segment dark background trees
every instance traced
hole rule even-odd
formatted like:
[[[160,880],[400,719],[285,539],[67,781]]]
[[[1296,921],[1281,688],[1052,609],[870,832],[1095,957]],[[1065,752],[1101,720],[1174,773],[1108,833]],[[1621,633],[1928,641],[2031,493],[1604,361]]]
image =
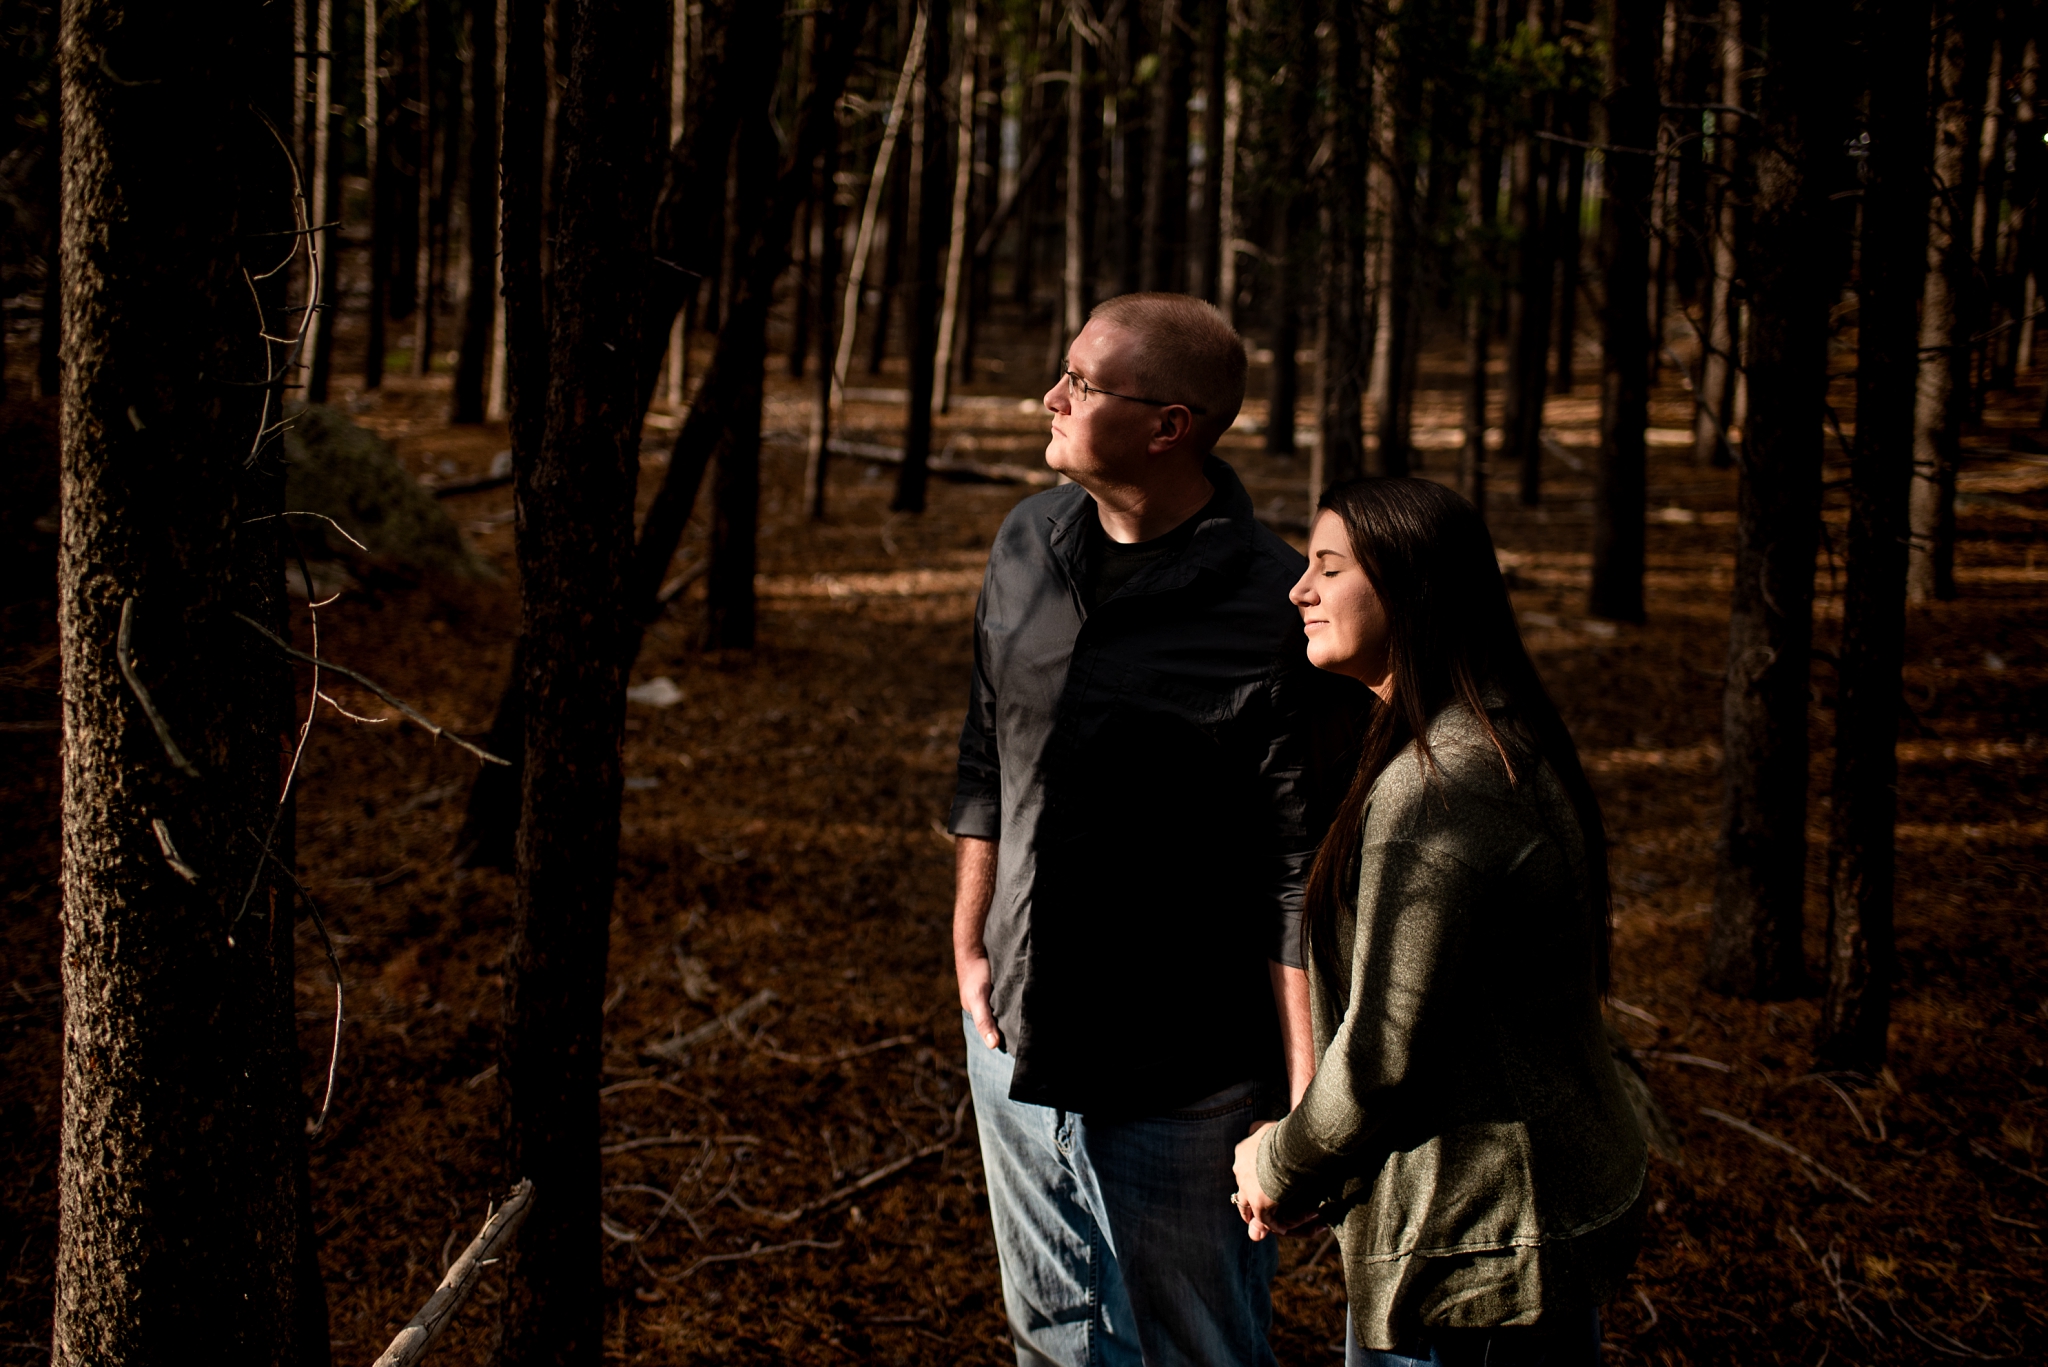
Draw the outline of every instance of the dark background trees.
[[[321,399],[386,436],[509,575],[497,590],[422,588],[395,566],[315,557],[299,588],[342,572],[345,612],[390,612],[467,642],[425,667],[401,633],[373,645],[448,691],[505,765],[452,772],[407,819],[467,814],[428,854],[346,875],[449,900],[451,922],[378,933],[435,944],[496,942],[509,1006],[483,995],[457,1087],[507,1132],[456,1163],[482,1185],[533,1175],[540,1193],[512,1283],[510,1354],[550,1361],[586,1354],[622,1277],[655,1306],[690,1264],[621,1221],[614,1145],[696,1130],[621,1132],[589,1095],[611,1079],[694,1087],[680,1061],[642,1053],[641,998],[683,993],[679,1023],[753,999],[684,991],[712,951],[690,918],[771,917],[813,849],[864,830],[850,918],[910,896],[863,860],[916,861],[834,790],[881,810],[941,781],[946,636],[873,606],[965,575],[998,514],[1042,477],[1028,412],[1086,308],[1126,288],[1183,288],[1216,301],[1248,339],[1252,401],[1226,445],[1272,526],[1297,537],[1321,488],[1362,471],[1411,471],[1464,488],[1487,512],[1529,629],[1619,817],[1622,926],[1666,955],[1616,993],[1654,1018],[1653,1083],[1723,1052],[1686,1032],[1734,1019],[1803,1041],[1741,1046],[1830,1068],[1861,1116],[1898,1103],[1881,1070],[1926,1059],[1940,954],[1902,962],[1891,939],[1930,936],[1927,832],[2012,820],[2023,796],[1955,820],[1919,809],[1931,747],[1980,745],[1933,719],[2033,677],[2024,639],[1970,645],[1992,583],[2026,593],[2038,424],[2038,6],[1846,1],[1825,13],[1757,0],[1358,4],[1353,0],[1102,0],[620,8],[590,0],[304,0],[205,69],[253,62],[280,137],[232,172],[205,169],[207,137],[177,144],[176,177],[231,179],[235,223],[103,272],[92,314],[60,311],[54,12],[10,4],[1,23],[14,118],[0,136],[8,433],[33,433],[69,320],[91,318],[87,360],[147,269],[185,289],[189,313],[152,354],[167,355],[239,308],[232,344],[256,346],[248,283],[229,300],[217,272],[290,238],[288,147],[318,251],[254,283],[272,335],[307,334],[272,397]],[[133,660],[184,745],[185,688],[284,705],[276,663],[206,635],[210,606],[163,616],[137,591]],[[108,565],[263,561],[248,611],[284,633],[282,539],[241,522],[218,546],[79,543]],[[775,811],[649,856],[635,802],[715,823],[754,800],[712,751],[792,765],[778,792],[808,812],[798,838]],[[206,466],[160,501],[175,524],[284,507],[260,459],[241,474]],[[72,527],[50,467],[9,526],[34,548]],[[133,471],[96,455],[75,496],[134,501]],[[144,830],[150,897],[197,897]],[[665,670],[675,712],[620,700],[628,679]],[[183,801],[192,778],[151,760],[147,802]],[[646,906],[661,905],[663,985],[648,986]],[[696,724],[732,739],[676,741],[659,719],[712,708]],[[139,764],[153,728],[76,762]],[[283,208],[250,209],[247,186],[276,169]],[[758,955],[783,963],[789,937],[748,919]],[[271,1074],[295,1080],[274,992]],[[832,749],[866,758],[822,786],[810,768]],[[835,977],[812,996],[852,1011],[863,991]],[[813,612],[809,595],[862,616],[842,633]],[[291,867],[299,818],[287,806],[275,848]],[[783,1207],[829,1194],[780,1176]],[[902,697],[933,715],[897,735]],[[348,848],[322,815],[312,848]],[[1661,868],[1663,829],[1692,841]]]

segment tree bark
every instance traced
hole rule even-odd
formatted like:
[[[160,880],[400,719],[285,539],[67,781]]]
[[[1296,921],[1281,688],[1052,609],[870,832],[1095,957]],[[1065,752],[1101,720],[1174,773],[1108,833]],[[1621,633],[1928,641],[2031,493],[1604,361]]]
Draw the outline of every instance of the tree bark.
[[[413,323],[414,331],[411,374],[421,378],[431,373],[433,351],[436,339],[435,324],[433,229],[434,151],[433,83],[431,10],[424,4],[417,5],[414,14],[418,74],[416,197],[416,210]]]
[[[1827,1066],[1875,1074],[1885,1063],[1893,966],[1893,912],[1898,720],[1902,705],[1906,518],[1913,463],[1915,383],[1919,369],[1917,307],[1925,273],[1930,185],[1924,153],[1929,133],[1928,102],[1911,96],[1925,81],[1929,67],[1931,14],[1929,0],[1864,0],[1862,20],[1870,98],[1859,270],[1857,402],[1830,822],[1828,966],[1816,1051]]]
[[[816,356],[815,399],[807,449],[804,494],[808,516],[821,520],[825,517],[830,430],[838,354],[836,299],[842,256],[843,237],[836,206],[836,183],[840,157],[840,128],[836,115],[828,122],[819,162],[819,174],[814,196],[822,221],[817,278],[819,287],[815,333]]]
[[[1488,390],[1488,355],[1491,329],[1493,257],[1491,247],[1497,204],[1499,165],[1496,134],[1485,101],[1474,100],[1468,169],[1467,241],[1465,245],[1466,294],[1464,323],[1466,363],[1459,490],[1485,518],[1487,504],[1486,449]],[[1493,0],[1476,0],[1472,36],[1475,62],[1487,61],[1496,38]]]
[[[604,975],[617,855],[627,641],[635,637],[622,597],[632,554],[641,388],[629,358],[643,342],[651,251],[649,235],[666,13],[636,0],[585,0],[580,9],[560,116],[561,197],[552,264],[546,412],[538,458],[515,468],[522,603],[525,743],[504,1060],[513,1168],[535,1184],[536,1200],[509,1261],[502,1361],[509,1364],[597,1364],[602,1354],[603,1269],[600,1247],[599,1088]]]
[[[958,79],[958,112],[956,120],[956,145],[944,281],[935,346],[932,407],[936,413],[948,412],[955,347],[967,257],[967,242],[974,163],[976,47],[978,42],[976,0],[967,0],[963,12],[963,58]]]
[[[327,402],[331,373],[340,233],[324,225],[340,218],[340,154],[334,145],[335,53],[334,0],[318,0],[314,33],[315,51],[311,174],[309,179],[310,223],[318,249],[317,263],[319,308],[309,325],[306,399],[311,403]]]
[[[1511,234],[1516,245],[1514,277],[1508,300],[1507,372],[1504,388],[1504,458],[1520,470],[1519,498],[1523,504],[1532,506],[1540,500],[1543,414],[1549,346],[1553,277],[1552,242],[1546,218],[1548,160],[1544,145],[1534,136],[1545,115],[1545,100],[1532,95],[1522,113],[1523,127],[1516,132],[1511,161]],[[1524,26],[1533,37],[1546,34],[1541,0],[1532,0]]]
[[[1644,621],[1646,445],[1652,340],[1648,334],[1649,229],[1657,167],[1653,156],[1619,150],[1654,148],[1660,114],[1657,69],[1663,26],[1663,0],[1606,0],[1608,62],[1604,141],[1613,149],[1605,159],[1605,199],[1602,207],[1603,267],[1601,439],[1595,473],[1595,509],[1589,613],[1597,617],[1630,622]],[[1560,334],[1561,365],[1570,339]]]
[[[1203,106],[1202,129],[1203,164],[1199,199],[1189,237],[1188,291],[1213,303],[1219,302],[1218,284],[1223,235],[1220,213],[1220,170],[1225,139],[1225,91],[1229,36],[1226,0],[1199,0]]]
[[[1388,190],[1384,319],[1386,342],[1384,394],[1375,415],[1378,439],[1375,450],[1368,455],[1368,466],[1374,475],[1405,476],[1411,471],[1411,434],[1422,272],[1421,205],[1418,196],[1418,138],[1423,137],[1427,34],[1434,19],[1429,0],[1405,0],[1393,25],[1398,48],[1390,67],[1391,125],[1384,156]]]
[[[1733,463],[1734,450],[1729,430],[1733,423],[1736,384],[1734,292],[1740,219],[1737,186],[1741,163],[1739,138],[1755,131],[1743,128],[1736,110],[1742,106],[1742,79],[1745,66],[1741,0],[1721,0],[1719,19],[1719,99],[1724,108],[1716,114],[1717,211],[1712,250],[1712,275],[1706,280],[1703,349],[1696,392],[1695,461],[1724,468]]]
[[[1299,397],[1299,350],[1304,277],[1308,271],[1311,206],[1307,172],[1313,144],[1314,97],[1318,59],[1316,33],[1319,17],[1317,0],[1286,0],[1288,71],[1281,98],[1284,108],[1281,131],[1283,166],[1272,248],[1273,286],[1271,359],[1268,371],[1268,416],[1264,450],[1276,454],[1293,454],[1297,448],[1295,410]]]
[[[284,486],[275,447],[258,436],[276,416],[290,356],[258,335],[292,331],[278,275],[259,289],[257,318],[244,272],[269,270],[294,224],[289,164],[256,113],[288,127],[290,10],[241,0],[199,11],[73,0],[61,15],[63,336],[59,620],[64,684],[62,883],[64,1029],[52,1361],[61,1364],[177,1361],[202,1344],[210,1360],[238,1364],[325,1364],[328,1328],[307,1213],[304,1118],[294,1017],[293,900],[280,756],[290,731],[291,671],[235,614],[287,631],[280,524]]]
[[[938,314],[942,286],[939,273],[940,249],[946,238],[950,208],[949,159],[946,154],[947,113],[943,87],[948,73],[951,20],[950,0],[927,0],[929,15],[925,33],[923,124],[924,131],[909,350],[909,409],[906,421],[904,456],[891,506],[892,511],[920,512],[924,510],[932,426]]]
[[[1759,25],[1765,62],[1757,104],[1759,126],[1770,131],[1752,150],[1751,237],[1743,268],[1750,294],[1749,401],[1738,493],[1738,529],[1723,719],[1723,809],[1716,896],[1705,977],[1709,987],[1734,995],[1766,999],[1794,994],[1804,987],[1803,926],[1811,611],[1820,499],[1829,315],[1841,267],[1826,218],[1843,126],[1833,79],[1848,56],[1839,37],[1848,20],[1846,5],[1832,1],[1799,11],[1766,9]]]
[[[1156,48],[1158,64],[1151,83],[1149,155],[1146,159],[1139,273],[1141,290],[1161,291],[1178,289],[1176,263],[1181,249],[1187,190],[1186,144],[1188,83],[1184,41],[1180,32],[1179,0],[1161,0],[1159,33]]]
[[[1988,62],[1987,45],[1970,22],[1974,12],[1952,1],[1941,6],[1935,60],[1937,82],[1928,266],[1922,314],[1913,482],[1909,499],[1910,543],[1906,588],[1910,602],[1954,599],[1954,504],[1962,428],[1969,401],[1972,309],[1971,208],[1975,200],[1977,104]]]
[[[1583,148],[1568,147],[1561,149],[1562,209],[1556,225],[1558,273],[1556,355],[1550,386],[1553,393],[1569,396],[1575,384],[1575,361],[1582,250],[1581,224],[1585,173],[1585,153]],[[1567,122],[1567,135],[1583,139],[1586,120],[1581,113]],[[1651,124],[1651,140],[1630,146],[1654,146],[1655,123]],[[1654,74],[1654,48],[1651,69]]]
[[[389,293],[390,257],[390,176],[382,134],[383,115],[381,97],[380,0],[363,0],[364,45],[365,163],[369,194],[369,224],[370,232],[363,388],[367,391],[381,388],[386,347],[385,327]]]
[[[496,56],[496,0],[469,0],[470,56],[467,66],[467,91],[470,110],[466,230],[468,238],[468,279],[462,332],[453,389],[452,423],[473,423],[485,420],[489,363],[496,331],[498,191]]]
[[[1311,497],[1316,499],[1331,485],[1361,476],[1365,470],[1362,399],[1365,366],[1362,307],[1365,284],[1365,166],[1373,102],[1374,53],[1368,49],[1374,29],[1362,29],[1359,0],[1332,0],[1330,15],[1333,32],[1332,82],[1335,93],[1329,133],[1331,185],[1328,196],[1330,240],[1324,254],[1326,272],[1322,287],[1326,324],[1321,362],[1323,369]]]

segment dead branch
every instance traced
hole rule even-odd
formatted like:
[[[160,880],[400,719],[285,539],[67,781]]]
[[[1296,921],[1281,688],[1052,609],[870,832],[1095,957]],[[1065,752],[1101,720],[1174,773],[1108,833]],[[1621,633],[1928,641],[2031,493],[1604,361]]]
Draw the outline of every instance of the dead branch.
[[[721,1145],[756,1147],[767,1143],[761,1137],[749,1135],[725,1135],[708,1138],[702,1135],[673,1133],[665,1136],[645,1136],[601,1146],[600,1154],[609,1156],[655,1148],[713,1143]]]
[[[942,1139],[875,1169],[854,1182],[788,1211],[780,1212],[757,1210],[751,1211],[777,1223],[787,1224],[835,1205],[885,1181],[923,1159],[940,1153],[949,1148],[963,1133],[965,1117],[971,1104],[971,1097],[963,1097],[954,1111],[952,1131]]]
[[[811,1248],[827,1250],[841,1248],[843,1240],[822,1241],[805,1239],[765,1247],[756,1241],[752,1248],[743,1252],[702,1256],[693,1261],[678,1276],[670,1277],[657,1273],[643,1258],[639,1260],[642,1269],[657,1280],[675,1286],[702,1267],[713,1264],[746,1260],[799,1249]]]
[[[1993,1162],[2015,1174],[2042,1185],[2048,1185],[2048,1180],[2033,1172],[2018,1167],[2001,1158],[1986,1144],[1981,1140],[1973,1139],[1969,1142],[1971,1150],[1975,1155]]]
[[[161,818],[153,818],[151,824],[164,858],[171,868],[189,883],[196,884],[201,880],[197,871],[181,859],[174,845],[167,823]]]
[[[489,1217],[483,1228],[447,1272],[436,1291],[375,1362],[372,1367],[405,1367],[420,1360],[436,1336],[443,1330],[489,1264],[498,1261],[499,1250],[506,1245],[530,1209],[533,1192],[531,1180],[522,1180],[504,1205]]]
[[[903,1035],[822,1055],[802,1055],[785,1052],[761,1043],[758,1038],[749,1038],[740,1034],[735,1023],[728,1021],[728,1027],[735,1038],[748,1048],[780,1061],[807,1067],[829,1066],[915,1042],[919,1036]]]
[[[193,778],[200,777],[199,771],[178,747],[171,735],[167,724],[133,667],[131,656],[132,623],[136,599],[131,595],[123,600],[117,633],[116,650],[117,665],[148,719],[173,766]]]
[[[438,739],[445,737],[454,744],[485,762],[509,767],[509,761],[492,754],[438,725],[373,681],[356,671],[298,650],[245,614],[238,612],[233,614],[289,657],[345,677],[370,690]]]
[[[306,1124],[306,1132],[309,1136],[318,1134],[329,1115],[336,1084],[341,1033],[345,1017],[343,979],[334,945],[316,901],[296,876],[266,845],[264,856],[283,873],[299,894],[320,937],[335,985],[335,1013],[330,1056],[322,1102],[317,1116]]]
[[[1854,1332],[1855,1321],[1861,1321],[1879,1340],[1887,1337],[1870,1317],[1854,1305],[1846,1284],[1840,1273],[1841,1255],[1831,1246],[1825,1256],[1816,1255],[1796,1226],[1786,1225],[1787,1230],[1829,1283],[1842,1310],[1844,1320]]]
[[[1701,1107],[1699,1113],[1728,1125],[1767,1146],[1788,1154],[1839,1185],[1863,1202],[1874,1204],[1872,1197],[1861,1188],[1803,1151],[1748,1122],[1713,1108]]]
[[[643,1055],[671,1061],[679,1060],[693,1049],[727,1032],[734,1026],[778,1000],[777,994],[773,990],[764,988],[729,1012],[686,1033],[645,1047],[642,1051]]]

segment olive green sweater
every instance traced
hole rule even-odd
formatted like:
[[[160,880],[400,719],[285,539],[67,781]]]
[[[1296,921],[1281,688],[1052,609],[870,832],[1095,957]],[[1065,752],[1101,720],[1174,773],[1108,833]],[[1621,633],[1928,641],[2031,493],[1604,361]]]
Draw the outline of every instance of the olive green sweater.
[[[1568,797],[1548,766],[1519,766],[1516,785],[1470,710],[1452,703],[1429,726],[1437,772],[1427,772],[1415,745],[1395,757],[1373,786],[1365,819],[1355,913],[1338,918],[1335,959],[1349,970],[1334,983],[1310,965],[1318,1072],[1299,1106],[1261,1139],[1258,1177],[1284,1216],[1318,1207],[1338,1232],[1355,1332],[1363,1346],[1390,1350],[1415,1347],[1428,1329],[1532,1324],[1545,1313],[1593,1306],[1619,1288],[1634,1260],[1647,1150],[1615,1071],[1600,1016],[1592,940],[1601,922],[1586,888],[1582,837]]]

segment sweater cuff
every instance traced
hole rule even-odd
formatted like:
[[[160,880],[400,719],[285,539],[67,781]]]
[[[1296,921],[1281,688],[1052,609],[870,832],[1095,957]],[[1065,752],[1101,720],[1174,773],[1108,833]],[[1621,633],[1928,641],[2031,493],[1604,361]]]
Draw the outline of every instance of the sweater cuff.
[[[1261,1189],[1284,1218],[1292,1218],[1321,1203],[1312,1172],[1289,1159],[1291,1118],[1262,1130],[1256,1154],[1256,1169]]]

